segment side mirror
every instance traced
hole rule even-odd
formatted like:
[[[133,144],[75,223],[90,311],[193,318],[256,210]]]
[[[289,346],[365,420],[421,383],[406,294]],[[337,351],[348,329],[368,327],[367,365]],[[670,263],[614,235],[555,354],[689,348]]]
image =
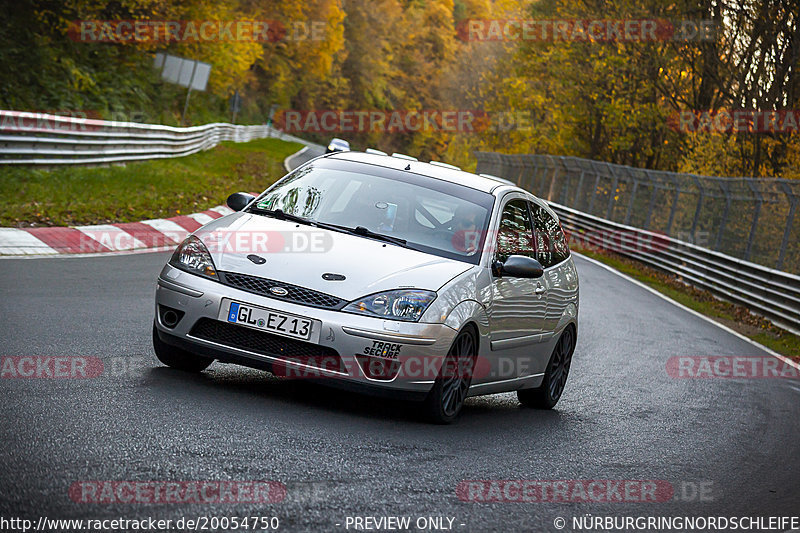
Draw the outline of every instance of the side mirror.
[[[518,255],[510,255],[505,262],[496,261],[492,266],[493,274],[498,277],[506,276],[520,278],[538,278],[543,276],[543,267],[537,260],[529,257]]]
[[[232,194],[228,197],[226,202],[228,206],[235,211],[240,211],[246,207],[255,197],[250,194],[241,192],[237,192]]]

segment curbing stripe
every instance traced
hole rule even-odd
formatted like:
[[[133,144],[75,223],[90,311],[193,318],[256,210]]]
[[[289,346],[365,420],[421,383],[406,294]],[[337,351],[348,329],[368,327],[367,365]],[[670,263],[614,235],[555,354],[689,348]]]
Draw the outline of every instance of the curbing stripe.
[[[118,228],[130,235],[135,239],[143,243],[145,248],[156,248],[161,246],[178,244],[173,239],[149,225],[142,222],[134,222],[132,223],[121,223],[113,224],[113,226]]]
[[[194,232],[203,225],[195,219],[187,215],[181,215],[168,219],[181,227],[189,232]]]
[[[215,212],[223,216],[233,213],[234,211],[228,207],[224,205],[220,206],[214,207],[207,211],[206,212],[210,211]]]
[[[32,234],[21,229],[13,228],[0,228],[0,254],[5,255],[53,254],[57,254],[59,251],[53,248]]]
[[[156,219],[144,221],[141,223],[151,227],[163,234],[166,238],[170,239],[177,244],[177,243],[181,242],[187,237],[190,232],[176,223],[171,219]]]
[[[195,220],[201,225],[207,224],[209,222],[213,221],[215,218],[205,213],[197,213],[188,215],[187,216]]]
[[[213,209],[208,209],[210,210],[203,211],[202,214],[204,214],[214,219],[220,218],[224,215],[218,211]]]
[[[111,252],[112,250],[95,240],[88,237],[76,228],[60,227],[43,227],[41,228],[25,228],[24,231],[28,232],[54,249],[59,253],[92,253]]]
[[[93,225],[74,228],[88,237],[115,251],[129,250],[148,247],[143,243],[122,229],[110,224],[103,224],[99,225]]]
[[[0,258],[21,257],[97,256],[115,253],[139,253],[171,250],[190,233],[195,231],[205,224],[235,212],[226,206],[217,206],[199,213],[180,215],[165,219],[155,219],[138,222],[105,224],[75,227],[0,228]]]
[[[203,225],[235,212],[226,205],[220,205],[198,213],[177,216],[165,219],[154,219],[137,222],[105,224],[73,227],[0,228],[0,258],[19,257],[97,256],[115,253],[134,253],[169,250]],[[308,150],[306,146],[284,159],[284,165],[288,167],[290,159]]]

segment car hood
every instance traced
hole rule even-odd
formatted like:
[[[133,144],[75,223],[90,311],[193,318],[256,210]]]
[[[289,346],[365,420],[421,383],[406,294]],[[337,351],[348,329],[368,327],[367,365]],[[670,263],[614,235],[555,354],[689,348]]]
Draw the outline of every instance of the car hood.
[[[234,213],[209,223],[195,232],[209,249],[217,269],[226,272],[236,272],[270,279],[308,288],[348,300],[353,300],[372,293],[400,288],[416,288],[436,291],[451,279],[473,266],[464,262],[448,259],[359,236],[307,226],[250,213]],[[344,276],[343,280],[323,280],[324,273]]]

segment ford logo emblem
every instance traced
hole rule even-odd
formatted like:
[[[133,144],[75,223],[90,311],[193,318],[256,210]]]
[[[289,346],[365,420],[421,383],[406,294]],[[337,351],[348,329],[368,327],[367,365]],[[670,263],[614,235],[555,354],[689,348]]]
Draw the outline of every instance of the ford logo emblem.
[[[271,293],[277,296],[286,296],[288,295],[288,291],[286,288],[277,286],[275,287],[271,287],[269,290]]]

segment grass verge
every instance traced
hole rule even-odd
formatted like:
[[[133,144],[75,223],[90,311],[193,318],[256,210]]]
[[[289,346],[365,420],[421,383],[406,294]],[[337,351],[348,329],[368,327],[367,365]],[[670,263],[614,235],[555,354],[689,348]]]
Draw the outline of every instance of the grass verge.
[[[82,225],[119,222],[128,222],[193,213],[223,204],[228,195],[237,191],[260,192],[285,173],[283,159],[300,149],[301,145],[274,139],[261,139],[245,143],[225,142],[213,149],[184,157],[140,162],[102,167],[58,167],[48,170],[25,167],[0,166],[0,226],[13,227]]]
[[[796,360],[800,360],[800,336],[795,335],[774,325],[765,318],[753,314],[746,307],[719,300],[709,292],[685,284],[679,278],[645,266],[615,253],[595,248],[571,246],[574,251],[599,261],[639,281],[687,307],[707,316],[765,346],[781,354]]]

